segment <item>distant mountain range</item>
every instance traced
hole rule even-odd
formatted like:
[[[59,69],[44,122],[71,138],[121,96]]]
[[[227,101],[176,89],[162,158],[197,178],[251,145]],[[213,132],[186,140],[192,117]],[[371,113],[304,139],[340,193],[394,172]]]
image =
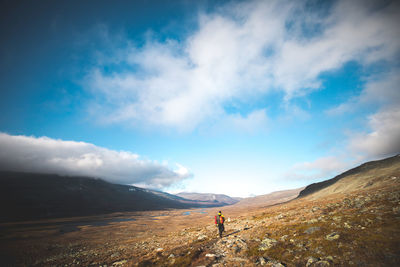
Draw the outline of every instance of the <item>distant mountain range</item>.
[[[235,198],[222,194],[202,193],[194,193],[183,192],[176,194],[176,195],[183,198],[201,202],[211,204],[217,204],[221,206],[234,204],[240,201],[241,198]]]
[[[212,203],[185,199],[181,197],[162,192],[126,185],[112,184],[102,180],[86,177],[71,177],[48,174],[25,173],[19,172],[0,171],[0,222],[60,217],[83,216],[116,212],[154,210],[177,208],[209,207],[220,206],[222,203]]]
[[[255,197],[240,199],[221,194],[187,193],[183,192],[176,195],[163,192],[126,185],[111,184],[100,179],[85,177],[72,177],[49,174],[40,174],[4,171],[0,171],[0,222],[41,219],[46,218],[84,216],[117,212],[209,207],[231,205],[244,207],[249,206],[266,206],[289,201],[297,197],[304,197],[321,198],[334,193],[344,193],[368,187],[373,187],[383,183],[390,183],[390,179],[399,179],[400,175],[400,154],[386,159],[368,162],[323,182],[315,183],[303,188],[281,191]]]

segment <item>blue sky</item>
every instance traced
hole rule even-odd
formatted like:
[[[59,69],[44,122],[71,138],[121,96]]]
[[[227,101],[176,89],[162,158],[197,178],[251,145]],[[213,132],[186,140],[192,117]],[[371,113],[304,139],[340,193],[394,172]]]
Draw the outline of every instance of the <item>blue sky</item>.
[[[17,3],[4,1],[0,18],[0,167],[4,169],[58,173],[65,175],[85,175],[98,177],[114,182],[132,184],[174,192],[184,191],[222,193],[234,196],[258,195],[278,190],[295,188],[329,178],[364,161],[383,158],[400,152],[400,95],[399,57],[400,53],[399,3],[394,1],[120,1],[113,3],[106,1],[87,2],[73,1],[24,1]]]

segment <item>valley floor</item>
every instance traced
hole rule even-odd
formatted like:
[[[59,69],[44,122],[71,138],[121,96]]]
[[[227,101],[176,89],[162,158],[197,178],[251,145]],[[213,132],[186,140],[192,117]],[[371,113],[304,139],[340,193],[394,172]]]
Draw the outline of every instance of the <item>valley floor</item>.
[[[368,187],[349,193],[332,194],[324,198],[314,199],[306,197],[275,206],[236,206],[222,207],[223,214],[227,218],[224,237],[219,240],[213,218],[218,209],[173,210],[150,212],[121,213],[112,215],[7,224],[0,225],[0,253],[2,266],[192,266],[400,266],[400,178],[387,177],[387,182],[378,187]]]

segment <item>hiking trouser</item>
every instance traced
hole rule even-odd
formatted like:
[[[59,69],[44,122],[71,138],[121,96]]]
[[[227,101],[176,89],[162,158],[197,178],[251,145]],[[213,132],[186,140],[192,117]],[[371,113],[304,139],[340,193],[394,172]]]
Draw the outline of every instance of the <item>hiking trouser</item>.
[[[223,224],[219,224],[218,227],[219,233],[219,235],[222,239],[222,234],[224,230],[224,225]]]

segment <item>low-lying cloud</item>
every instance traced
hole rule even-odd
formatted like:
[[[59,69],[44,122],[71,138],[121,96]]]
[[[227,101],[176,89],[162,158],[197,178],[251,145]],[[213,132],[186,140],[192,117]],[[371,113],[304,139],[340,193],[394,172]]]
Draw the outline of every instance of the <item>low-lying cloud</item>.
[[[175,170],[154,161],[141,159],[139,155],[130,152],[122,151],[117,151],[104,148],[88,143],[82,142],[58,140],[45,137],[38,138],[29,136],[15,136],[4,133],[0,133],[0,169],[2,170],[47,173],[71,176],[75,175],[101,178],[112,183],[129,184],[139,184],[146,187],[160,189],[190,177],[191,173],[184,166],[177,164]]]

